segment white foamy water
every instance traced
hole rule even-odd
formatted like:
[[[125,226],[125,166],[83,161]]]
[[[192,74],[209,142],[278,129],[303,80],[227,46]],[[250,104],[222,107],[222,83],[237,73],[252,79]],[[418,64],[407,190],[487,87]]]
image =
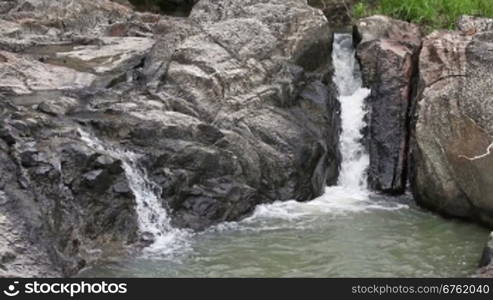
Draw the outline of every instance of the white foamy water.
[[[135,197],[139,229],[141,235],[152,235],[153,242],[149,247],[145,248],[145,254],[167,255],[171,254],[178,249],[182,249],[188,247],[190,232],[172,227],[168,213],[161,203],[159,195],[161,189],[149,179],[144,169],[138,165],[139,155],[130,151],[126,151],[104,143],[95,137],[79,128],[79,133],[82,139],[88,146],[101,153],[122,161],[123,168],[130,187]]]
[[[369,164],[369,157],[362,142],[363,136],[362,131],[366,125],[364,118],[366,114],[365,107],[365,98],[370,94],[370,90],[362,87],[362,82],[360,69],[355,56],[355,50],[353,46],[352,37],[350,34],[335,34],[334,39],[333,54],[332,58],[335,72],[333,80],[337,87],[339,92],[339,99],[341,106],[341,111],[342,131],[340,139],[341,152],[343,157],[341,167],[339,181],[339,185],[351,190],[366,190],[367,182],[366,172]]]
[[[370,95],[370,90],[363,87],[360,68],[355,56],[355,51],[351,34],[335,34],[334,39],[332,58],[334,67],[334,73],[333,80],[338,89],[341,108],[341,116],[342,130],[340,138],[340,147],[342,155],[342,159],[338,185],[334,187],[327,187],[325,192],[321,197],[305,203],[301,203],[296,201],[278,202],[257,207],[252,217],[246,219],[243,223],[249,223],[270,218],[288,220],[297,220],[312,217],[319,215],[331,214],[335,215],[374,210],[393,210],[406,208],[407,205],[385,202],[377,202],[369,199],[370,193],[367,189],[367,169],[369,165],[369,156],[362,143],[363,137],[362,131],[366,125],[365,120],[365,99]]]

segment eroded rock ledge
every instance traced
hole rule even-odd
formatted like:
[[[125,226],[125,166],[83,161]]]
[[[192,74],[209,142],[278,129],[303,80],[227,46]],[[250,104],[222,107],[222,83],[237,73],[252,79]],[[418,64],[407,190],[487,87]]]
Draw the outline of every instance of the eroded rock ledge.
[[[198,1],[187,19],[136,12],[112,1],[68,0],[16,0],[0,2],[0,164],[0,231],[2,239],[0,276],[16,276],[71,275],[109,252],[125,251],[124,245],[138,243],[135,200],[119,160],[93,149],[81,141],[77,128],[83,128],[108,144],[142,154],[141,164],[152,180],[162,188],[162,204],[170,208],[174,226],[202,229],[218,222],[236,220],[250,213],[256,204],[287,199],[308,200],[321,194],[325,185],[336,182],[339,162],[339,108],[329,81],[331,35],[327,21],[321,11],[308,6],[304,0]]]

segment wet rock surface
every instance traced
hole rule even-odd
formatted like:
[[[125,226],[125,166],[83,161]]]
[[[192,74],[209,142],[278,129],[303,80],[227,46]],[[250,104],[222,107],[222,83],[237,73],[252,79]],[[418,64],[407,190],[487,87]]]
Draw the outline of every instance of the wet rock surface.
[[[413,93],[417,80],[417,61],[421,45],[421,35],[419,26],[383,16],[373,16],[358,21],[355,26],[355,37],[359,44],[357,48],[357,55],[362,67],[364,85],[371,89],[371,94],[367,100],[368,106],[368,125],[367,140],[370,158],[370,164],[368,178],[370,187],[375,190],[393,194],[403,193],[406,187],[407,177],[407,160],[409,144],[410,118],[410,113],[414,97]]]
[[[81,140],[78,129],[83,128],[109,145],[141,154],[140,164],[162,191],[162,205],[170,209],[174,226],[199,229],[221,222],[237,220],[249,214],[257,204],[281,200],[309,200],[321,194],[326,184],[336,183],[339,163],[339,108],[333,88],[328,84],[330,60],[330,31],[323,13],[300,0],[199,1],[187,19],[135,12],[128,7],[109,1],[32,1],[0,1],[0,22],[9,24],[0,28],[0,205],[9,208],[1,212],[0,234],[6,245],[14,244],[31,250],[25,251],[9,245],[1,247],[0,277],[15,274],[30,276],[71,275],[109,253],[124,251],[126,245],[136,243],[139,234],[134,198],[120,161],[92,148]]]
[[[493,264],[493,233],[491,233],[489,239],[487,245],[486,245],[480,262],[480,266],[482,267],[487,266]]]
[[[493,278],[493,233],[489,235],[489,239],[484,249],[479,265],[480,268],[474,277],[491,278]]]

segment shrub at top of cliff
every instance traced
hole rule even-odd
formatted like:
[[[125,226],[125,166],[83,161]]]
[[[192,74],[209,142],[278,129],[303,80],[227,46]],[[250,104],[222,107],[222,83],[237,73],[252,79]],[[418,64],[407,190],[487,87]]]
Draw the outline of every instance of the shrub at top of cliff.
[[[133,5],[139,10],[150,11],[169,15],[180,16],[188,16],[190,13],[194,5],[199,0],[128,0]]]
[[[353,16],[357,18],[363,17],[375,14],[387,15],[399,19],[418,24],[423,25],[426,31],[431,31],[435,29],[442,28],[452,29],[455,28],[455,21],[462,15],[469,15],[489,17],[493,17],[493,6],[491,0],[408,0],[404,1],[400,0],[380,0],[374,5],[369,5],[367,0],[357,4],[353,9]]]

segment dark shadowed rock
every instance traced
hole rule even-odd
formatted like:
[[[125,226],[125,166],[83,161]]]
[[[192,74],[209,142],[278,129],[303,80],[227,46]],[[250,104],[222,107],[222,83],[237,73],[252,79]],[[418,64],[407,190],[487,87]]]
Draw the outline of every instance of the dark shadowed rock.
[[[421,44],[421,36],[419,26],[382,16],[374,16],[359,20],[355,27],[356,38],[359,43],[357,50],[357,56],[361,63],[363,76],[364,84],[371,89],[371,96],[367,99],[368,107],[368,134],[367,138],[369,146],[370,162],[368,179],[370,187],[376,190],[391,193],[403,193],[406,186],[409,131],[409,114],[412,104],[417,68],[417,59]]]
[[[342,28],[347,27],[351,25],[353,21],[352,16],[352,11],[355,4],[359,2],[358,0],[308,0],[308,4],[322,10],[327,18],[330,25],[335,28]]]
[[[490,236],[486,246],[483,252],[480,262],[480,267],[484,267],[486,266],[493,265],[493,232]]]
[[[484,249],[480,262],[479,266],[480,268],[475,277],[493,278],[493,232],[489,237],[487,244]]]
[[[0,191],[2,198],[6,199],[6,218],[14,221],[20,225],[11,229],[10,222],[5,223],[7,233],[4,237],[9,240],[10,235],[21,243],[32,244],[31,249],[27,254],[14,250],[20,260],[26,260],[30,263],[15,265],[11,271],[23,276],[22,268],[35,264],[32,260],[41,260],[40,267],[34,268],[24,275],[38,276],[55,272],[62,274],[73,274],[86,265],[102,257],[109,248],[112,252],[123,249],[124,244],[136,241],[137,228],[133,194],[128,192],[122,193],[122,186],[128,184],[120,162],[108,157],[103,157],[82,143],[70,123],[60,123],[34,111],[19,110],[11,113],[9,117],[1,119],[3,133],[2,140],[9,135],[14,142],[1,148],[0,163]],[[46,257],[42,253],[45,248],[53,266],[49,266]],[[35,250],[38,254],[28,254]]]
[[[135,0],[117,0],[117,2],[122,2],[124,1],[134,6],[137,10],[158,12],[162,14],[184,17],[189,15],[193,7],[199,0],[165,0],[157,1]]]
[[[425,38],[420,58],[420,88],[415,136],[413,146],[413,190],[416,200],[422,205],[447,215],[471,219],[493,226],[493,179],[491,171],[493,167],[492,145],[493,141],[493,75],[491,71],[493,67],[493,31],[486,31],[473,34],[458,32],[435,32]]]

